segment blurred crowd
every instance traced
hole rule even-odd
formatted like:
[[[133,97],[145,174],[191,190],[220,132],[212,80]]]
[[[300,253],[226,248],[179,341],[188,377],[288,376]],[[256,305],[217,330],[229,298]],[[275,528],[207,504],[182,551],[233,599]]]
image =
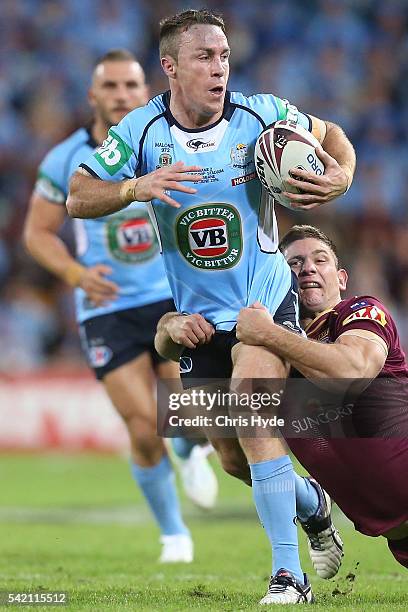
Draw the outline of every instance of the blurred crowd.
[[[373,1],[369,0],[255,0],[180,1],[112,0],[1,0],[2,33],[0,45],[0,340],[4,348],[0,354],[0,371],[5,372],[81,360],[70,291],[32,262],[21,245],[21,231],[38,164],[49,148],[91,118],[85,97],[95,59],[112,47],[125,47],[135,52],[146,70],[153,95],[167,88],[160,68],[157,45],[158,22],[161,18],[187,8],[209,8],[223,12],[232,49],[230,89],[246,93],[271,92],[288,99],[304,111],[341,124],[357,149],[358,168],[351,191],[336,203],[305,215],[279,210],[281,233],[296,221],[317,224],[337,240],[343,261],[352,274],[348,293],[373,294],[384,300],[396,317],[406,350],[408,346],[408,109],[408,0]],[[68,242],[72,242],[69,223],[63,232]]]

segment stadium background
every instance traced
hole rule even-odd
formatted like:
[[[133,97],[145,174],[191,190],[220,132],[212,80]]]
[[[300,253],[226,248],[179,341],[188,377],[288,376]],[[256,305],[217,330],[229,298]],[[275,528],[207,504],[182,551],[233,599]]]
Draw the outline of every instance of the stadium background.
[[[159,18],[185,8],[206,6],[224,12],[232,51],[230,88],[249,94],[264,90],[289,99],[304,111],[340,123],[357,149],[358,169],[351,191],[339,202],[308,214],[292,214],[279,207],[281,234],[294,222],[310,222],[324,228],[338,243],[343,262],[352,273],[348,293],[370,293],[382,298],[394,314],[406,349],[408,345],[408,104],[408,1],[332,0],[237,0],[201,2],[131,0],[1,0],[0,77],[0,433],[2,498],[0,504],[0,587],[18,590],[68,589],[76,603],[70,609],[156,609],[181,610],[195,608],[215,610],[255,609],[267,579],[270,550],[256,518],[250,491],[232,479],[221,475],[221,496],[216,510],[204,520],[184,499],[185,514],[196,540],[197,562],[186,570],[157,568],[158,534],[129,476],[123,456],[59,453],[9,454],[7,450],[126,450],[126,436],[121,424],[86,367],[79,348],[70,289],[35,265],[22,248],[21,231],[38,164],[50,147],[90,119],[86,93],[94,60],[112,47],[127,47],[135,52],[146,69],[152,95],[167,87],[158,63],[157,36]],[[345,610],[406,610],[406,591],[402,569],[393,562],[383,542],[358,536],[339,514],[347,555],[338,581],[326,583],[311,575],[320,602],[315,611],[341,607]],[[302,559],[307,571],[311,571],[302,537]],[[72,245],[69,222],[63,232]]]
[[[371,293],[384,300],[394,314],[406,349],[408,345],[408,105],[408,3],[404,1],[371,2],[367,0],[307,0],[300,2],[290,0],[183,2],[167,0],[157,3],[146,0],[2,0],[2,20],[5,25],[0,40],[0,342],[8,349],[0,351],[0,371],[27,369],[81,360],[69,290],[36,266],[22,248],[21,230],[37,166],[48,149],[90,118],[86,94],[93,62],[109,48],[121,46],[133,50],[145,67],[152,95],[166,88],[157,56],[157,24],[160,18],[183,8],[205,5],[224,13],[232,49],[230,89],[251,93],[265,90],[289,99],[301,109],[341,124],[357,149],[358,169],[351,191],[337,203],[303,216],[279,210],[281,234],[292,222],[305,221],[322,226],[338,242],[343,261],[352,273],[348,292]]]

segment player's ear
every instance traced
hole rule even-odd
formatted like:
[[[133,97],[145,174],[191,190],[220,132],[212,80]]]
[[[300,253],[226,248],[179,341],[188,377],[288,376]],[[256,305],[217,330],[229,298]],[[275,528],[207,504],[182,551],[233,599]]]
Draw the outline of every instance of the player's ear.
[[[89,105],[93,108],[95,108],[96,104],[95,96],[93,90],[91,86],[88,91],[88,101]]]
[[[161,59],[161,65],[163,69],[164,72],[169,79],[174,79],[176,74],[177,63],[176,62],[170,55],[167,55],[162,58]]]
[[[339,269],[337,273],[339,282],[339,287],[340,291],[344,291],[346,288],[348,279],[348,275],[345,269]]]

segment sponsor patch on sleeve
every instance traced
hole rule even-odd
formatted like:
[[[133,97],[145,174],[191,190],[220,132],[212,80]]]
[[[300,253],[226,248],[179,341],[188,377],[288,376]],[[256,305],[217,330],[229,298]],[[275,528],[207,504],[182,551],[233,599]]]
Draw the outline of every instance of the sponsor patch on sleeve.
[[[111,129],[110,129],[107,137],[103,143],[94,154],[95,158],[106,171],[112,176],[118,172],[127,162],[130,158],[133,152],[131,148]]]
[[[361,320],[369,320],[377,323],[384,327],[387,323],[386,316],[383,310],[373,305],[368,305],[352,313],[343,321],[342,326],[344,326],[353,322]]]

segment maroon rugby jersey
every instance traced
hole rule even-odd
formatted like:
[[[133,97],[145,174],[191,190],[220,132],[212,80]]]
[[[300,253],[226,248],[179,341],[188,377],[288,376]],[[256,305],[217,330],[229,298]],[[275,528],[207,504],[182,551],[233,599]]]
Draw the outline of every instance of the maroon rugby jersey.
[[[333,343],[343,333],[349,330],[357,329],[369,331],[379,336],[386,344],[388,348],[388,355],[383,368],[378,376],[397,377],[408,377],[408,366],[400,342],[396,326],[389,312],[379,300],[370,296],[360,296],[344,300],[338,303],[334,308],[327,311],[312,321],[306,329],[308,337],[317,341]]]
[[[360,329],[372,332],[384,340],[388,348],[388,354],[383,368],[378,377],[359,397],[353,408],[357,417],[357,437],[335,438],[321,436],[286,439],[294,454],[309,472],[328,492],[347,516],[354,522],[356,529],[367,535],[378,536],[408,520],[408,488],[405,483],[408,466],[408,373],[408,367],[400,343],[396,326],[388,310],[374,297],[362,296],[344,300],[312,321],[306,329],[309,338],[322,342],[333,343],[345,330]]]

